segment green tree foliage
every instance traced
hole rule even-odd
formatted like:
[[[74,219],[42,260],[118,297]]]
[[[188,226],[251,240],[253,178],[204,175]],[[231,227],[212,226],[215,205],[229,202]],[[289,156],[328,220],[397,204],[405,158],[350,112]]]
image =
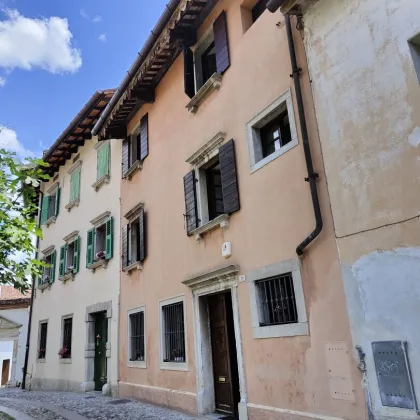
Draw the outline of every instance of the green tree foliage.
[[[48,176],[44,173],[47,164],[40,160],[34,159],[27,159],[24,164],[18,160],[15,154],[0,148],[0,284],[11,284],[22,292],[29,288],[29,280],[40,276],[43,269],[43,264],[35,259],[36,243],[36,238],[42,236],[42,231],[38,226],[35,218],[38,212],[37,191],[41,181],[47,180]]]

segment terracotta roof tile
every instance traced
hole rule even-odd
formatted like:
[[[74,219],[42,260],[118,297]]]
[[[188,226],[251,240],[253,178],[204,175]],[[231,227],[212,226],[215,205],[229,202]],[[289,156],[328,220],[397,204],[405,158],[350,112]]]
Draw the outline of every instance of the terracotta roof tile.
[[[31,290],[29,289],[24,296],[24,294],[23,294],[12,286],[8,286],[2,285],[0,287],[0,301],[7,300],[16,300],[21,299],[30,298],[31,294]]]

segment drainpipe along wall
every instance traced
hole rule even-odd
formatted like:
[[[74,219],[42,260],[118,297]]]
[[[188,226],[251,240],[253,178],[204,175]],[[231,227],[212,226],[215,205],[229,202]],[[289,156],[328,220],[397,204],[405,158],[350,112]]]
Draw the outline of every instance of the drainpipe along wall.
[[[308,176],[305,181],[309,182],[315,220],[315,229],[296,247],[296,252],[299,256],[303,255],[304,251],[316,238],[321,232],[323,227],[323,223],[316,183],[317,178],[320,176],[314,171],[307,127],[302,96],[300,81],[301,68],[298,67],[291,23],[291,19],[289,15],[285,15],[285,22],[291,62],[292,68],[292,72],[291,76],[294,80],[294,84],[298,111],[303,144],[303,145]]]
[[[29,314],[28,327],[26,347],[23,371],[22,385],[22,389],[26,389],[26,381],[28,364],[30,344],[31,332],[31,324],[32,320],[33,304],[35,292],[35,284],[36,280],[34,276],[32,276],[32,288]],[[40,238],[37,235],[36,242],[36,246],[35,259],[38,259]],[[40,190],[39,207],[42,202],[43,196],[43,192]],[[38,218],[38,229],[41,225],[41,218],[39,213]]]

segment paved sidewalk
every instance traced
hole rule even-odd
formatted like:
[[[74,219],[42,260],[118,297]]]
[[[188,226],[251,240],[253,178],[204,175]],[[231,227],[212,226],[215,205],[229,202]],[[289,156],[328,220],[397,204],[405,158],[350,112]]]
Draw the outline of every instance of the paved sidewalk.
[[[97,392],[85,393],[31,391],[23,391],[19,389],[0,389],[0,405],[11,409],[23,414],[22,420],[85,420],[89,419],[98,420],[188,420],[200,419],[200,418],[160,407],[132,400],[106,397]],[[19,417],[14,416],[17,420]]]

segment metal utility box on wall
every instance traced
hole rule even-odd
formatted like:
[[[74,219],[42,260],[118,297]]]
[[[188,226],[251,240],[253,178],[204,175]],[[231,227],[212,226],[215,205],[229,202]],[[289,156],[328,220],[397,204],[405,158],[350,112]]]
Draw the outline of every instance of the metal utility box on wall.
[[[403,341],[383,341],[379,342],[372,342],[372,348],[382,405],[390,407],[395,407],[414,410],[418,411],[414,388],[407,351],[407,343]]]

